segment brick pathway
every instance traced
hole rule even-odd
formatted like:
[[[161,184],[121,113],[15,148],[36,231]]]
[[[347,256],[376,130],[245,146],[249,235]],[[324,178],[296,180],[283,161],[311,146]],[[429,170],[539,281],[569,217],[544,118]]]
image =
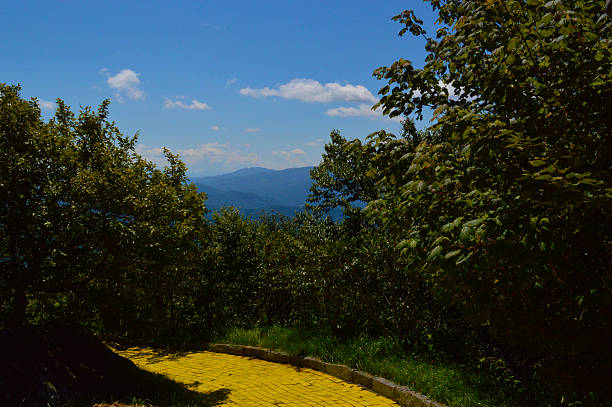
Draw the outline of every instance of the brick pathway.
[[[257,359],[211,352],[165,353],[146,348],[131,348],[117,353],[131,360],[141,368],[157,373],[161,373],[176,381],[186,384],[190,389],[207,393],[223,390],[229,394],[222,405],[233,406],[363,406],[398,406],[395,402],[354,384],[348,383],[330,375],[306,368],[297,368],[293,366],[269,362]]]

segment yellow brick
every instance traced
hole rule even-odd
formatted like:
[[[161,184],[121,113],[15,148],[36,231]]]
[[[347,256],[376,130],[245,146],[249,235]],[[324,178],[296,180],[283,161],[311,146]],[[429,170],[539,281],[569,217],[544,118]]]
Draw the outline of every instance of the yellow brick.
[[[197,382],[198,386],[189,386],[193,389],[205,393],[224,388],[229,389],[229,394],[221,406],[264,406],[268,405],[291,406],[399,406],[391,400],[327,374],[307,368],[298,369],[293,366],[269,362],[242,356],[215,353],[206,351],[181,354],[170,354],[147,348],[130,348],[116,353],[131,360],[139,367],[156,373],[163,373],[175,381],[190,385]]]

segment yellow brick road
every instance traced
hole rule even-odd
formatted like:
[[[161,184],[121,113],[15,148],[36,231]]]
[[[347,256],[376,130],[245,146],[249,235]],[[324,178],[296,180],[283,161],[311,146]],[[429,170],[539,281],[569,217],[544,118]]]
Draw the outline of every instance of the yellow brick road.
[[[252,358],[210,352],[164,353],[146,348],[130,348],[116,353],[131,360],[142,369],[157,373],[161,373],[178,382],[184,383],[192,390],[204,393],[209,393],[222,390],[228,393],[223,405],[232,406],[398,406],[392,401],[357,385],[345,382],[332,376],[306,368],[297,368],[293,366],[269,362]]]

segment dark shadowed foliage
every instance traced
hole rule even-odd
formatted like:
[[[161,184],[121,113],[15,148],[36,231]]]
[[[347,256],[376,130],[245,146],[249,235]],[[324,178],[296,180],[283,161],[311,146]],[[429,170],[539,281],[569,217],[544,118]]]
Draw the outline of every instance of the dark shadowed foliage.
[[[0,405],[31,407],[45,406],[52,407],[67,404],[89,406],[95,403],[131,402],[136,399],[158,406],[214,406],[222,403],[229,392],[223,389],[212,393],[199,393],[191,390],[186,386],[163,377],[137,368],[132,362],[115,354],[95,337],[82,328],[64,325],[56,322],[39,328],[25,326],[0,331],[0,362],[3,367],[0,373]]]

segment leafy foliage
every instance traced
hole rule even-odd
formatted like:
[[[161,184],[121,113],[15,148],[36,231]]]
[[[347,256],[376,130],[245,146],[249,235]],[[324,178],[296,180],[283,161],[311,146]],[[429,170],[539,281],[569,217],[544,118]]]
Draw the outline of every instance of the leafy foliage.
[[[610,310],[612,303],[610,264],[612,219],[610,120],[611,77],[610,30],[612,23],[603,11],[604,2],[520,1],[431,1],[442,25],[434,39],[427,38],[428,55],[424,69],[416,69],[405,59],[375,71],[375,75],[390,82],[380,91],[383,110],[392,116],[402,114],[422,115],[425,108],[434,109],[434,123],[430,129],[438,137],[423,142],[403,159],[410,165],[398,178],[379,178],[379,186],[393,192],[368,205],[370,216],[399,233],[408,256],[418,259],[440,297],[461,308],[465,318],[497,344],[524,375],[534,374],[579,393],[599,386],[599,393],[608,386],[598,378],[609,377]],[[425,34],[409,11],[394,18],[414,34]],[[390,168],[406,167],[387,154],[376,157]]]
[[[194,236],[202,225],[203,199],[192,186],[186,185],[185,166],[174,156],[167,151],[170,166],[161,172],[134,152],[135,137],[124,137],[112,122],[107,121],[109,101],[103,102],[96,113],[87,107],[76,117],[60,99],[55,117],[47,123],[42,122],[36,100],[26,101],[20,98],[18,86],[2,85],[0,89],[0,184],[2,199],[0,218],[2,233],[1,291],[4,304],[13,309],[12,323],[23,324],[27,305],[38,315],[48,313],[82,320],[96,313],[110,326],[122,326],[132,313],[129,306],[139,301],[138,288],[153,285],[150,291],[172,296],[172,288],[165,286],[184,270],[181,266],[194,244]],[[160,306],[168,305],[165,298]]]
[[[367,175],[368,152],[360,149],[351,151],[344,148],[347,141],[338,131],[332,131],[330,135],[330,143],[325,145],[325,152],[322,156],[322,162],[311,170],[311,177],[314,181],[309,196],[310,208],[325,212],[337,207],[341,207],[348,213],[355,203],[369,201],[375,198],[374,180]],[[359,139],[354,141],[359,144]]]

